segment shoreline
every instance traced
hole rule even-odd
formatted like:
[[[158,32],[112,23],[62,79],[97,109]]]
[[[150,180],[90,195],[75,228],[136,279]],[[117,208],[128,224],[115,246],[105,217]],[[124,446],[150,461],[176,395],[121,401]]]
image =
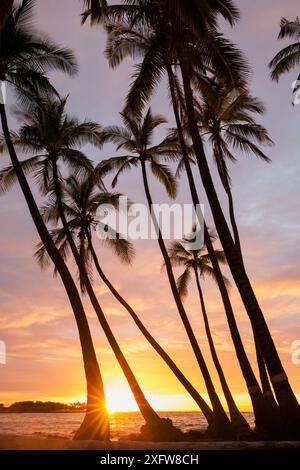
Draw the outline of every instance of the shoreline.
[[[199,451],[218,450],[222,451],[227,450],[248,451],[271,450],[293,450],[300,449],[300,442],[292,442],[288,441],[276,442],[261,442],[263,441],[249,442],[244,441],[236,442],[227,441],[225,442],[181,442],[171,443],[165,442],[161,443],[153,442],[127,441],[112,441],[108,442],[90,441],[76,441],[60,438],[45,438],[28,436],[6,435],[0,435],[0,450],[97,450],[101,451],[114,450],[195,450]]]

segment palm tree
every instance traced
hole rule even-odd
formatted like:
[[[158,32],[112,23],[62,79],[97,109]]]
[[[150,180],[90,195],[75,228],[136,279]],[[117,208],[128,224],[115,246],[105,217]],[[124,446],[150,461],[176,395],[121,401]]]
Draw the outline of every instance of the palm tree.
[[[205,86],[202,90],[200,99],[196,101],[195,105],[198,113],[199,125],[202,137],[207,139],[213,148],[213,155],[221,181],[228,198],[230,220],[233,231],[234,240],[242,261],[244,263],[238,227],[236,222],[230,176],[227,161],[236,162],[235,152],[242,154],[252,154],[266,162],[271,162],[259,146],[263,144],[273,145],[266,129],[255,121],[253,114],[263,114],[265,109],[263,103],[258,99],[253,97],[246,91],[227,90],[214,79],[214,86]],[[269,406],[276,412],[277,405],[273,395],[265,365],[257,339],[256,341],[257,356],[265,400],[269,402]]]
[[[300,64],[300,21],[298,17],[294,21],[290,21],[285,18],[282,18],[280,26],[281,29],[279,34],[278,39],[286,39],[284,38],[294,39],[296,41],[284,48],[279,52],[275,56],[270,63],[269,67],[271,70],[271,78],[278,82],[282,75],[291,71]],[[300,73],[294,86],[294,94],[298,91],[300,87]]]
[[[122,261],[131,262],[133,250],[130,243],[117,235],[111,227],[104,226],[97,216],[98,208],[103,204],[118,208],[120,193],[109,193],[99,190],[97,179],[91,174],[83,178],[72,176],[67,179],[64,186],[64,210],[68,220],[69,229],[73,237],[79,244],[78,250],[86,265],[86,271],[92,274],[93,264],[101,279],[121,305],[125,308],[139,329],[151,345],[169,367],[180,382],[191,395],[203,413],[212,429],[214,425],[214,417],[212,411],[197,391],[166,352],[157,342],[139,318],[137,314],[111,282],[104,272],[94,246],[93,237],[95,230],[101,228],[104,233],[108,231],[112,236],[103,240],[116,254]],[[54,230],[53,237],[64,259],[68,254],[68,242],[63,228]],[[57,225],[59,218],[56,204],[52,200],[42,211],[45,221]],[[42,269],[48,266],[48,257],[44,247],[41,243],[37,248],[36,256]]]
[[[155,86],[166,69],[169,83],[169,88],[178,134],[182,155],[182,159],[179,164],[180,169],[185,168],[191,192],[192,201],[196,210],[200,207],[200,203],[191,167],[191,161],[183,131],[182,116],[186,115],[184,100],[178,80],[172,66],[177,63],[173,36],[164,33],[168,30],[160,23],[147,31],[143,24],[140,28],[137,24],[132,28],[126,23],[108,24],[107,29],[109,33],[107,51],[111,67],[117,66],[127,54],[133,57],[145,56],[128,96],[128,103],[139,111],[144,101],[148,100]],[[219,264],[212,245],[207,228],[204,223],[205,241],[217,279],[232,338],[241,369],[252,401],[257,427],[262,434],[273,434],[275,429],[274,420],[267,410],[261,390],[245,351],[234,315],[231,303]],[[180,33],[176,36],[180,42]],[[171,50],[175,55],[170,57]],[[209,86],[212,81],[208,81]]]
[[[258,301],[230,231],[213,183],[197,123],[192,84],[195,69],[204,70],[206,63],[231,86],[244,87],[248,76],[248,68],[246,62],[236,48],[222,37],[216,29],[216,20],[220,13],[232,26],[238,18],[238,13],[232,2],[222,1],[216,3],[212,1],[207,4],[210,14],[205,18],[206,10],[190,15],[186,8],[186,2],[167,1],[165,2],[144,2],[133,2],[136,8],[142,4],[140,15],[125,14],[127,18],[131,16],[131,27],[137,21],[154,26],[156,37],[156,47],[146,54],[128,98],[127,108],[140,112],[142,107],[149,99],[161,75],[164,62],[164,55],[159,47],[163,36],[166,32],[172,40],[166,42],[171,60],[174,56],[174,48],[180,67],[184,92],[184,102],[200,176],[213,214],[214,222],[232,274],[261,349],[281,411],[281,415],[284,424],[283,428],[287,436],[296,437],[299,433],[300,408],[282,364]],[[146,65],[151,74],[145,74]],[[201,16],[204,12],[204,18],[200,25]],[[189,2],[190,6],[199,2]]]
[[[233,199],[231,187],[231,181],[227,161],[236,162],[236,158],[235,153],[246,154],[252,154],[266,162],[271,162],[258,145],[266,144],[271,146],[272,142],[266,129],[255,121],[253,114],[263,114],[265,110],[262,102],[258,99],[253,97],[245,90],[228,90],[223,86],[216,86],[209,89],[206,87],[202,92],[199,100],[196,100],[195,106],[198,113],[198,122],[200,131],[203,138],[207,138],[213,149],[213,155],[221,181],[227,195],[228,199],[230,219],[233,231],[235,243],[242,257],[241,242],[235,216]]]
[[[300,408],[282,364],[269,329],[239,253],[232,236],[215,189],[206,157],[201,136],[198,127],[191,80],[193,72],[191,64],[187,60],[183,49],[180,56],[180,61],[188,120],[199,172],[212,212],[215,225],[227,259],[229,267],[240,294],[265,361],[280,409],[284,425],[283,429],[287,436],[295,437],[299,432]]]
[[[198,127],[192,85],[195,69],[202,71],[206,65],[213,69],[215,74],[219,75],[232,87],[245,87],[248,74],[247,64],[237,49],[220,35],[215,26],[218,12],[232,25],[238,17],[236,8],[232,8],[233,4],[225,1],[218,2],[217,8],[215,2],[207,2],[211,8],[211,15],[201,23],[202,31],[199,31],[195,23],[201,19],[201,15],[205,10],[197,15],[189,15],[186,9],[186,2],[170,2],[166,1],[168,8],[163,8],[166,2],[144,2],[135,2],[135,8],[141,5],[140,14],[123,13],[132,28],[136,22],[152,26],[155,36],[152,49],[145,54],[144,60],[137,73],[135,82],[128,96],[127,108],[140,112],[143,106],[149,99],[162,73],[166,55],[169,56],[169,62],[173,65],[174,55],[176,60],[175,65],[179,62],[183,84],[185,106],[198,167],[203,185],[209,200],[215,223],[229,266],[260,346],[281,411],[286,436],[297,436],[299,427],[300,411],[299,405],[290,385],[263,314],[232,236],[217,195],[207,161]],[[209,238],[206,232],[206,242],[209,250]],[[196,195],[193,189],[193,200],[195,205]],[[224,12],[225,3],[227,7],[225,16]],[[258,393],[259,388],[255,387]]]
[[[188,293],[188,287],[193,275],[195,277],[207,337],[211,355],[219,377],[230,414],[232,423],[243,431],[249,430],[249,426],[246,420],[239,411],[227,383],[215,346],[210,326],[202,288],[200,278],[208,277],[217,282],[216,276],[214,270],[211,265],[211,261],[205,243],[201,248],[195,249],[191,243],[192,234],[181,241],[176,241],[169,247],[169,255],[171,262],[174,267],[180,267],[184,269],[177,281],[178,290],[182,298],[186,297]],[[215,250],[215,255],[220,263],[225,263],[226,259],[223,251],[219,250]],[[210,231],[211,242],[215,242],[216,236]],[[224,282],[229,286],[229,281],[224,277]],[[195,237],[196,227],[193,228],[193,235]]]
[[[100,17],[105,16],[106,10],[108,5],[106,0],[83,0],[84,13],[82,15],[83,19],[83,23],[87,17],[89,17],[92,25],[94,22],[98,22]]]
[[[57,205],[57,209],[73,256],[79,270],[81,283],[86,290],[104,332],[126,378],[141,412],[148,425],[152,429],[153,435],[158,434],[161,427],[161,439],[165,438],[168,432],[172,433],[178,431],[169,426],[169,421],[161,419],[150,405],[143,392],[120,347],[108,323],[94,291],[80,253],[69,229],[63,205],[62,175],[59,166],[59,162],[65,163],[76,172],[88,171],[92,169],[91,163],[81,150],[81,146],[88,143],[100,146],[100,128],[98,124],[86,121],[80,122],[75,118],[68,115],[65,110],[66,100],[59,99],[55,100],[38,99],[36,107],[31,107],[30,113],[18,111],[18,115],[23,117],[25,124],[14,137],[15,145],[24,150],[38,152],[38,155],[25,160],[21,164],[25,172],[33,173],[43,194],[52,194]],[[3,187],[8,188],[15,180],[15,174],[13,166],[2,171],[2,179]],[[101,179],[97,182],[101,187]]]
[[[33,2],[29,0],[24,0],[19,7],[12,10],[0,34],[0,59],[1,81],[11,86],[19,99],[25,100],[30,103],[32,90],[36,89],[49,93],[54,91],[45,74],[49,70],[61,70],[71,75],[75,73],[77,68],[73,54],[68,50],[59,47],[47,38],[34,32],[31,23]],[[105,405],[105,397],[102,379],[94,348],[88,323],[78,291],[70,273],[54,244],[41,216],[34,198],[21,166],[14,147],[8,125],[5,103],[0,102],[1,122],[7,148],[16,175],[32,218],[39,235],[51,259],[60,275],[74,313],[79,333],[87,385],[87,410],[85,419],[74,437],[80,439],[90,439],[109,440],[109,424],[108,415]]]
[[[181,157],[180,151],[181,147],[177,140],[173,138],[166,138],[157,145],[153,145],[153,135],[156,128],[167,121],[161,116],[152,114],[150,108],[144,117],[131,116],[125,113],[120,113],[125,127],[113,126],[103,129],[103,142],[112,142],[117,145],[118,150],[128,151],[127,155],[113,157],[103,161],[97,166],[102,177],[112,171],[117,171],[112,183],[113,187],[117,184],[120,174],[134,167],[140,166],[142,171],[142,179],[149,209],[158,240],[159,246],[164,260],[171,289],[175,302],[203,376],[215,415],[217,432],[224,435],[232,433],[229,421],[216,392],[204,359],[177,289],[176,282],[167,250],[157,219],[152,209],[153,203],[148,181],[147,166],[148,164],[154,176],[164,185],[169,197],[175,198],[177,189],[176,180],[166,164],[161,163],[161,159],[177,159]]]

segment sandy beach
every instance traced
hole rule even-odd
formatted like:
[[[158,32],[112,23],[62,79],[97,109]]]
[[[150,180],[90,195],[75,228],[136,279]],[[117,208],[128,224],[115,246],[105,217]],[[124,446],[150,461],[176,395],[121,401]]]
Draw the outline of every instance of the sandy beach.
[[[233,442],[229,441],[225,442],[190,442],[164,443],[144,442],[122,441],[114,441],[107,443],[96,441],[75,441],[64,439],[44,439],[32,437],[6,435],[0,437],[0,450],[195,450],[199,451],[212,450],[270,450],[293,450],[300,449],[300,442]]]

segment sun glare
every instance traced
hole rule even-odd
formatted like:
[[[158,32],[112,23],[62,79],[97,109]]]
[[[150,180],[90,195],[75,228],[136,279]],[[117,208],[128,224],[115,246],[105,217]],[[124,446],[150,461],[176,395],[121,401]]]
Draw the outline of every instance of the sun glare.
[[[136,403],[129,387],[128,388],[122,384],[114,383],[114,385],[105,388],[107,410],[110,414],[120,412],[132,412],[139,411]],[[190,397],[184,394],[179,394],[175,395],[169,394],[155,395],[148,392],[146,395],[152,407],[157,411],[197,411],[199,410],[197,406]],[[248,395],[244,394],[236,394],[234,396],[237,403],[242,411],[251,411],[251,404]],[[84,403],[86,401],[86,397],[82,396],[80,397],[72,398],[71,403],[78,402]],[[220,396],[221,401],[226,410],[227,410],[226,402],[223,396]],[[209,403],[209,398],[206,393],[202,393],[203,397]]]
[[[107,408],[110,413],[119,412],[123,412],[138,411],[138,408],[133,397],[130,393],[130,391],[124,388],[110,388],[106,390],[106,398]]]

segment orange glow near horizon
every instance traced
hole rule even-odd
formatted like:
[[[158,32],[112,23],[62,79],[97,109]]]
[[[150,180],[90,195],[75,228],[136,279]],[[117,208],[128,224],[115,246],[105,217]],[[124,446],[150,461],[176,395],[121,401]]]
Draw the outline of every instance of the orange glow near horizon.
[[[199,409],[196,404],[189,405],[188,397],[184,395],[161,395],[147,394],[147,398],[152,407],[157,411],[190,412],[197,412]],[[112,386],[106,390],[106,398],[107,408],[109,413],[130,412],[138,412],[139,410],[137,405],[129,389],[116,386]],[[249,396],[245,394],[234,395],[234,397],[239,408],[244,412],[252,412],[251,405],[249,400]],[[85,403],[85,396],[75,397],[67,401],[70,403],[78,402]],[[219,396],[224,407],[227,411],[226,403],[223,396]],[[206,394],[202,394],[203,398],[209,403],[209,399]]]

